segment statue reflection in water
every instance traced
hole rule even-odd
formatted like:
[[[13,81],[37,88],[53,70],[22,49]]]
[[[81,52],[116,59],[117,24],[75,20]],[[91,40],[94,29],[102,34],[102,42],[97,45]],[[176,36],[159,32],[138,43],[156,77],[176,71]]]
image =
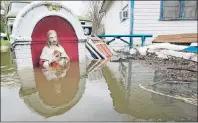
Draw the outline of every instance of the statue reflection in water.
[[[21,82],[26,84],[30,83],[35,83],[34,86],[26,88],[22,86],[19,93],[21,98],[25,101],[24,102],[28,107],[30,109],[34,112],[46,118],[54,116],[60,115],[70,110],[73,106],[77,104],[81,97],[84,92],[85,86],[85,80],[84,78],[80,79],[80,71],[79,62],[77,61],[70,61],[69,58],[65,52],[59,47],[62,52],[56,53],[61,56],[60,57],[58,61],[59,62],[55,61],[59,58],[55,57],[54,58],[55,63],[54,61],[53,63],[53,59],[48,59],[49,54],[45,54],[45,49],[47,49],[47,48],[44,48],[40,58],[41,58],[40,63],[41,68],[34,68],[34,78],[31,80],[34,82],[30,82],[30,78],[27,82]],[[60,64],[56,64],[59,63],[60,61]],[[54,34],[56,33],[51,33]],[[49,51],[50,49],[48,48]]]
[[[87,75],[89,76],[94,73],[101,67],[109,61],[91,61],[87,66],[85,69],[86,72],[81,75],[80,70],[80,65],[78,61],[70,61],[67,65],[54,68],[54,67],[43,68],[43,67],[34,69],[34,80],[32,80],[35,84],[31,89],[30,85],[29,88],[21,86],[20,93],[19,91],[20,96],[24,101],[24,102],[28,107],[30,109],[34,112],[39,114],[41,116],[48,118],[53,116],[57,116],[63,114],[68,111],[74,106],[76,105],[81,98],[85,90],[85,84],[87,79]],[[31,82],[27,81],[26,85]]]
[[[80,69],[80,65],[78,61],[74,61],[70,60],[63,48],[61,46],[57,46],[59,42],[52,42],[57,40],[56,33],[53,31],[48,31],[48,39],[52,37],[51,43],[49,39],[47,44],[43,49],[41,54],[39,63],[41,67],[37,68],[34,68],[33,75],[34,77],[32,79],[28,78],[27,80],[23,80],[21,88],[19,93],[20,97],[24,100],[24,102],[32,112],[36,113],[46,118],[57,116],[69,111],[72,107],[76,105],[81,98],[84,92],[85,88],[86,76],[81,76]],[[89,65],[88,71],[89,73],[94,70],[95,67]]]
[[[34,69],[34,79],[36,86],[35,88],[28,88],[21,87],[20,92],[19,92],[21,97],[24,101],[26,105],[36,113],[46,118],[54,116],[60,115],[70,110],[73,106],[77,104],[81,97],[84,92],[85,86],[85,79],[80,79],[80,75],[79,64],[78,62],[71,62],[65,67],[55,68],[49,68],[45,69],[37,68]]]

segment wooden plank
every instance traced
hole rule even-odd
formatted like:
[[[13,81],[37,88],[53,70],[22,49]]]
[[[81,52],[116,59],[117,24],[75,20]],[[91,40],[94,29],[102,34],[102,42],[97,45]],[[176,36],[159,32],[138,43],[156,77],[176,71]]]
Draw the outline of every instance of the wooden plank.
[[[196,43],[198,41],[197,38],[198,33],[193,33],[189,34],[182,34],[168,35],[160,35],[156,37],[153,41],[153,43],[166,43],[164,42],[169,43]]]
[[[113,54],[110,49],[109,49],[105,43],[99,40],[94,40],[93,42],[99,50],[100,51],[108,58],[113,56]]]

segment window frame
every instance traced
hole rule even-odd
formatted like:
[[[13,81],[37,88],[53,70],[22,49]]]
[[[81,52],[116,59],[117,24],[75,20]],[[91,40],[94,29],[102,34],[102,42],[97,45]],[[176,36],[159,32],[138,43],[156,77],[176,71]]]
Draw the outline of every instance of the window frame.
[[[197,21],[198,19],[198,18],[194,19],[185,19],[184,16],[184,1],[186,0],[180,0],[180,15],[179,19],[170,19],[172,20],[164,19],[163,16],[164,2],[164,0],[161,0],[160,3],[160,14],[159,21]]]
[[[127,4],[123,7],[122,7],[119,13],[119,18],[121,23],[129,19],[129,4]],[[128,18],[124,19],[121,20],[120,15],[121,11],[123,11],[124,10],[128,11]]]

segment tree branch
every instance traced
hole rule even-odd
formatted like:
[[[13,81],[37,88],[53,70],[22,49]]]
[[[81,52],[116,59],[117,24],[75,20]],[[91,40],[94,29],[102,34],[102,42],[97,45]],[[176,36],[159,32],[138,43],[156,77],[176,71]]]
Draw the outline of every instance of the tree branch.
[[[101,33],[100,30],[100,28],[103,28],[101,23],[104,16],[104,13],[100,13],[99,10],[100,12],[101,1],[86,1],[85,4],[87,13],[90,18],[91,18],[92,22],[92,35],[93,33],[96,34]]]

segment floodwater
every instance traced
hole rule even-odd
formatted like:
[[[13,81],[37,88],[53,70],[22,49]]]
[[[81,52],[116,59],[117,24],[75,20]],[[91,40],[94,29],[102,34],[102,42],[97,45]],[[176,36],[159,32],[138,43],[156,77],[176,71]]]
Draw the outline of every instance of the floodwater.
[[[181,100],[151,92],[144,88],[154,89],[148,86],[152,84],[155,77],[155,70],[147,67],[135,61],[125,62],[94,61],[87,60],[83,63],[73,62],[67,67],[69,68],[58,71],[50,70],[43,70],[39,68],[31,69],[28,68],[23,70],[17,71],[11,67],[9,53],[1,54],[1,120],[4,121],[197,121],[197,106],[192,104],[187,103]]]

